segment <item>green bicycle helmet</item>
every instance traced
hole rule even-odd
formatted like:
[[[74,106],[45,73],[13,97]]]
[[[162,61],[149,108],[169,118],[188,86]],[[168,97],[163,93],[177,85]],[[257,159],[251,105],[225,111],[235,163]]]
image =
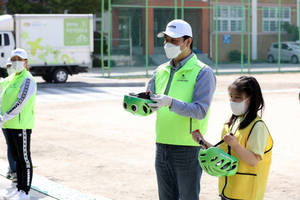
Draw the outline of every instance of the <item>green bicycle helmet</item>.
[[[150,98],[149,92],[142,92],[142,93],[126,95],[124,95],[123,104],[124,109],[129,112],[135,115],[142,116],[147,116],[153,113],[153,112],[148,105],[148,103],[153,103],[153,102]]]
[[[221,149],[217,147],[212,147],[205,150],[200,150],[198,156],[199,163],[203,170],[209,174],[213,176],[219,177],[230,176],[234,175],[237,171],[238,167],[238,159],[228,154],[224,151]]]

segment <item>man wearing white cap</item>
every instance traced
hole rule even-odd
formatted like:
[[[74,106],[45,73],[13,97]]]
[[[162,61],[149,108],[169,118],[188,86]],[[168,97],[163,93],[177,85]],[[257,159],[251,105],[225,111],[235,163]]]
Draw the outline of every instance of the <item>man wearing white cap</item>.
[[[155,103],[148,104],[152,110],[157,112],[156,127],[156,152],[155,165],[157,178],[159,198],[161,200],[198,200],[200,191],[200,180],[202,172],[198,162],[198,154],[200,147],[192,138],[190,133],[194,130],[198,129],[205,134],[207,127],[210,106],[216,85],[216,78],[211,68],[197,59],[196,55],[192,52],[193,38],[191,26],[185,21],[176,19],[168,23],[165,31],[159,33],[157,36],[164,38],[164,47],[166,55],[170,61],[159,66],[154,73],[148,84],[147,88],[152,94],[151,98]]]
[[[0,125],[7,130],[7,137],[11,152],[17,166],[17,189],[11,193],[2,197],[6,200],[29,200],[30,198],[29,193],[31,185],[33,172],[30,149],[31,133],[34,126],[35,118],[35,103],[37,86],[35,81],[29,71],[28,66],[27,53],[22,49],[15,49],[10,56],[12,63],[11,67],[15,74],[14,74],[12,79],[5,88],[5,90],[2,94],[2,102],[0,120]]]

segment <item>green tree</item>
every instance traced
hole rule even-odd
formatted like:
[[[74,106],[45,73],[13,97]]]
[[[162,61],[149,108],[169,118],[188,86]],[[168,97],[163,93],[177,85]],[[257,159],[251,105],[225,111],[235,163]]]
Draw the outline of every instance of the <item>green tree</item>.
[[[67,13],[72,14],[86,14],[90,13],[93,14],[101,12],[102,1],[104,1],[105,9],[107,11],[108,4],[108,0],[52,0],[9,0],[5,5],[9,14],[45,14],[49,13],[62,14],[67,10]]]
[[[299,39],[299,27],[298,27],[294,25],[290,25],[289,23],[285,22],[282,26],[285,31],[291,35],[291,39],[289,40],[294,41],[300,40]]]
[[[8,13],[13,14],[17,13],[20,14],[38,14],[49,13],[49,9],[47,9],[46,2],[47,4],[47,0],[9,0],[5,5],[8,11]]]
[[[83,0],[85,1],[79,0],[48,0],[48,2],[47,4],[50,9],[52,13],[64,13],[66,9],[68,13],[71,14],[79,14],[96,13],[100,13],[101,11],[101,4],[102,0]]]

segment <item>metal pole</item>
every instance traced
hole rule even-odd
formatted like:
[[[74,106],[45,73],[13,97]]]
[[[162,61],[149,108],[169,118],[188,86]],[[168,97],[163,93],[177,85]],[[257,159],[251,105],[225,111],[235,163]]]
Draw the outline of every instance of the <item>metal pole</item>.
[[[184,0],[181,0],[181,19],[184,20]]]
[[[241,72],[243,72],[244,64],[244,40],[245,24],[245,13],[244,0],[241,1],[242,4],[241,9],[242,13],[241,11],[242,15],[241,26],[242,29],[241,34]]]
[[[300,34],[300,0],[297,0],[297,20],[298,34],[297,43],[298,41],[299,48],[300,50],[300,42],[299,38]],[[299,67],[299,71],[300,69],[300,60],[298,59]],[[300,57],[300,51],[298,54],[298,58]],[[299,104],[300,102],[300,96],[299,97]],[[300,95],[300,93],[298,94]]]
[[[148,77],[148,73],[149,57],[149,49],[148,49],[149,47],[148,42],[149,44],[148,31],[149,27],[148,27],[149,25],[148,20],[149,22],[148,15],[149,9],[148,5],[149,7],[148,1],[150,0],[146,0],[145,17],[145,27],[146,25],[145,34],[145,57],[146,73],[146,77]]]
[[[251,28],[251,17],[250,19],[251,13],[251,5],[250,0],[248,0],[248,13],[247,11],[248,15],[248,29],[247,27],[248,31],[247,29],[248,40],[247,38],[248,42],[248,63],[247,61],[248,69],[248,73],[250,73],[250,68],[251,52],[251,47],[250,49],[251,42],[251,38],[250,34]]]
[[[216,68],[216,74],[218,74],[218,8],[219,10],[218,5],[218,0],[216,0],[216,2],[214,10],[214,14],[216,19],[215,20],[215,54],[216,66],[215,64]]]
[[[108,77],[110,77],[110,73],[111,61],[111,54],[110,56],[111,50],[111,42],[112,44],[111,40],[112,42],[111,30],[112,26],[111,21],[111,0],[108,0],[108,17],[107,21],[108,27],[108,51],[107,55],[108,63]]]
[[[252,15],[252,60],[257,60],[257,29],[257,0],[252,0],[252,13],[251,11]],[[249,2],[249,9],[250,7],[250,0]],[[250,19],[250,14],[249,16],[249,21]],[[250,28],[249,31],[250,33]]]
[[[282,47],[280,43],[281,41],[281,14],[282,16],[281,11],[281,0],[278,0],[278,48],[279,46],[278,51],[278,72],[282,71],[281,70],[280,67],[281,67],[280,63],[281,61],[281,49]]]
[[[104,1],[102,1],[101,4],[102,8],[101,6],[101,29],[100,44],[100,53],[101,65],[102,77],[104,77],[104,53],[103,49],[104,45],[104,11],[105,13],[104,8]]]
[[[177,0],[174,0],[174,19],[176,19],[178,18],[177,15],[178,17],[177,12]]]

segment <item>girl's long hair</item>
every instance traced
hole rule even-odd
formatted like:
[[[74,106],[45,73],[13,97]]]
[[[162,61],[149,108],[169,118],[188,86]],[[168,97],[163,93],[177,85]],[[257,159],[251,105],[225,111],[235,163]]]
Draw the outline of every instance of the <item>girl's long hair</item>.
[[[238,129],[242,129],[246,127],[256,118],[257,114],[258,111],[261,110],[261,117],[264,107],[264,101],[259,83],[257,81],[254,77],[250,76],[242,76],[237,79],[230,85],[229,85],[228,89],[232,88],[236,89],[238,93],[242,94],[246,94],[247,98],[249,97],[250,101],[250,104],[245,118],[240,124]],[[229,125],[227,126],[231,126],[235,121],[239,117],[233,114],[232,115],[229,120],[229,121],[225,123]]]

